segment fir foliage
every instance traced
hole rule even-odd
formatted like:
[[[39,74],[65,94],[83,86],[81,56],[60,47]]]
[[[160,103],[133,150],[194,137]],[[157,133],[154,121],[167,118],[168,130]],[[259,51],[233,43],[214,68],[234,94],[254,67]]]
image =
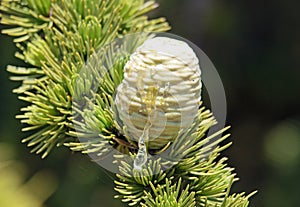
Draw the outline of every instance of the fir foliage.
[[[194,121],[195,128],[191,127],[190,131],[174,141],[171,146],[170,154],[176,156],[175,153],[183,159],[174,159],[178,162],[173,163],[173,167],[163,171],[164,166],[170,165],[170,160],[159,159],[153,162],[149,162],[142,172],[137,171],[127,162],[121,162],[120,173],[117,177],[115,190],[119,193],[116,197],[121,199],[130,206],[170,206],[175,207],[179,206],[216,207],[243,207],[248,206],[248,200],[251,195],[237,194],[229,195],[232,184],[238,180],[233,172],[234,169],[229,167],[226,162],[228,158],[219,158],[220,152],[229,147],[231,143],[221,146],[217,146],[229,136],[228,134],[218,139],[213,139],[228,129],[228,127],[207,137],[205,135],[210,127],[216,123],[209,111],[201,108],[198,115],[198,121]],[[189,146],[189,142],[194,143]]]
[[[169,159],[163,157],[148,162],[141,172],[134,170],[132,164],[138,144],[127,138],[126,128],[121,128],[117,120],[113,102],[113,94],[123,78],[123,68],[128,59],[130,53],[121,55],[104,47],[107,43],[116,38],[129,34],[139,32],[160,32],[169,30],[169,26],[163,17],[149,20],[145,14],[158,6],[154,1],[128,0],[2,0],[0,8],[1,14],[1,24],[10,26],[1,32],[14,37],[14,41],[18,49],[15,56],[25,62],[27,67],[8,66],[7,70],[14,75],[10,78],[22,84],[13,91],[18,94],[20,99],[28,103],[17,117],[25,124],[23,131],[28,131],[32,134],[23,140],[36,153],[46,157],[54,147],[63,145],[68,146],[71,150],[86,153],[94,153],[98,156],[104,156],[109,146],[114,146],[117,150],[131,156],[129,162],[125,162],[122,155],[115,160],[120,164],[120,172],[115,181],[117,193],[116,197],[131,206],[168,207],[230,207],[248,207],[248,200],[251,195],[237,194],[230,195],[231,186],[237,179],[232,168],[227,166],[227,159],[219,157],[221,151],[227,148],[230,144],[221,144],[229,135],[214,139],[225,132],[228,127],[208,137],[207,132],[216,122],[211,113],[201,106],[192,126],[171,143],[158,151],[150,152],[154,154],[167,153]],[[99,53],[103,52],[103,47],[106,52],[111,52],[107,59],[99,60]],[[131,48],[125,51],[133,51],[138,44],[130,42]],[[79,142],[78,136],[86,140]]]
[[[153,1],[133,0],[112,0],[108,1],[96,0],[14,0],[2,0],[1,5],[1,24],[13,26],[1,32],[17,38],[13,39],[19,49],[15,56],[27,63],[28,67],[8,66],[7,70],[14,75],[10,79],[21,82],[21,86],[14,90],[21,100],[28,102],[28,106],[21,109],[23,114],[17,116],[26,126],[23,131],[32,131],[32,135],[22,140],[32,147],[32,152],[43,153],[42,157],[46,157],[55,146],[59,146],[71,141],[76,141],[77,136],[72,136],[72,99],[75,95],[74,86],[79,72],[90,55],[106,43],[115,38],[129,33],[145,31],[153,32],[165,31],[170,28],[163,18],[149,20],[144,14],[156,8],[157,4]]]

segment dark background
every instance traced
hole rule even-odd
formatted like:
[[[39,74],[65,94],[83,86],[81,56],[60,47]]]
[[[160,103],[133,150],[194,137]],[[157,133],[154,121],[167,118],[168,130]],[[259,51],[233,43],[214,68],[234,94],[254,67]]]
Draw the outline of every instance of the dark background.
[[[190,40],[199,46],[210,58],[215,65],[222,79],[225,88],[227,99],[227,125],[233,126],[230,130],[232,135],[230,139],[234,144],[222,154],[229,157],[229,164],[235,168],[240,180],[233,186],[233,192],[244,191],[248,194],[254,190],[260,191],[251,200],[250,206],[261,207],[298,207],[300,202],[300,134],[300,93],[300,39],[300,2],[295,0],[280,1],[268,0],[236,1],[222,0],[159,0],[160,8],[151,16],[166,16],[173,28],[171,32]],[[22,126],[14,117],[19,111],[20,106],[24,104],[11,91],[17,84],[9,80],[9,75],[5,69],[7,64],[21,64],[14,56],[15,49],[11,38],[0,34],[0,98],[1,102],[0,113],[0,136],[1,142],[11,143],[16,152],[16,159],[24,162],[28,165],[31,175],[40,170],[46,170],[50,172],[57,178],[59,185],[56,191],[46,203],[47,207],[76,207],[119,206],[123,205],[117,200],[113,199],[113,177],[96,165],[90,162],[88,158],[82,155],[73,153],[63,148],[56,149],[44,161],[38,156],[29,153],[30,149],[20,142],[24,134],[20,132]]]

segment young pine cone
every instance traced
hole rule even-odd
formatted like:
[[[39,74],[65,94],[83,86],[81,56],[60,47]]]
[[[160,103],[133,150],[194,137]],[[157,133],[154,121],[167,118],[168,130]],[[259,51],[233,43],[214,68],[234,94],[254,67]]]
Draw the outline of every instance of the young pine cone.
[[[122,127],[126,126],[127,135],[127,139],[138,142],[140,148],[146,145],[148,149],[155,150],[161,149],[178,136],[180,132],[184,132],[193,122],[199,107],[201,96],[201,84],[199,62],[197,57],[192,49],[185,42],[165,37],[155,37],[144,42],[130,57],[124,68],[124,79],[117,89],[115,99],[116,106],[118,111],[119,121]]]

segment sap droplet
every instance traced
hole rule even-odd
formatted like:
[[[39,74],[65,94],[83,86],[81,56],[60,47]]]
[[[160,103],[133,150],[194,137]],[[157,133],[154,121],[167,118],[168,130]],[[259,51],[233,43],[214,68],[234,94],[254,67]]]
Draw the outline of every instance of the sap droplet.
[[[148,159],[148,153],[147,148],[145,143],[148,141],[149,137],[149,130],[152,124],[149,122],[149,118],[148,121],[145,127],[142,135],[139,139],[138,144],[138,152],[136,157],[134,161],[134,169],[139,171],[143,169],[142,168],[146,163]]]

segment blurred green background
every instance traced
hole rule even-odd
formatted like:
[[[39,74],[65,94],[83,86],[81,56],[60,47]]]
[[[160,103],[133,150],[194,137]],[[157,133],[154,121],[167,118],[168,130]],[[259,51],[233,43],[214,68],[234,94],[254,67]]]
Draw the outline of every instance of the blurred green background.
[[[298,207],[300,202],[300,129],[300,29],[300,2],[295,0],[280,1],[268,0],[262,1],[254,0],[250,1],[208,0],[159,0],[160,8],[151,16],[166,16],[172,27],[172,32],[188,39],[196,44],[209,56],[216,67],[223,81],[227,98],[228,110],[227,125],[232,125],[230,141],[235,143],[222,154],[230,158],[229,164],[235,168],[238,175],[241,179],[233,186],[233,191],[245,191],[249,193],[254,190],[260,190],[251,200],[250,206],[261,207]],[[15,48],[10,37],[0,35],[0,85],[0,98],[1,102],[0,115],[0,142],[8,143],[13,153],[13,159],[27,164],[28,177],[40,171],[46,171],[57,184],[56,192],[47,200],[45,205],[49,207],[70,207],[123,206],[119,201],[113,199],[113,176],[95,164],[89,161],[88,157],[68,151],[62,147],[54,151],[44,161],[38,156],[29,153],[30,149],[19,141],[26,135],[20,132],[21,124],[14,118],[23,104],[11,91],[17,84],[9,80],[9,75],[5,70],[6,64],[23,65],[14,56]]]

